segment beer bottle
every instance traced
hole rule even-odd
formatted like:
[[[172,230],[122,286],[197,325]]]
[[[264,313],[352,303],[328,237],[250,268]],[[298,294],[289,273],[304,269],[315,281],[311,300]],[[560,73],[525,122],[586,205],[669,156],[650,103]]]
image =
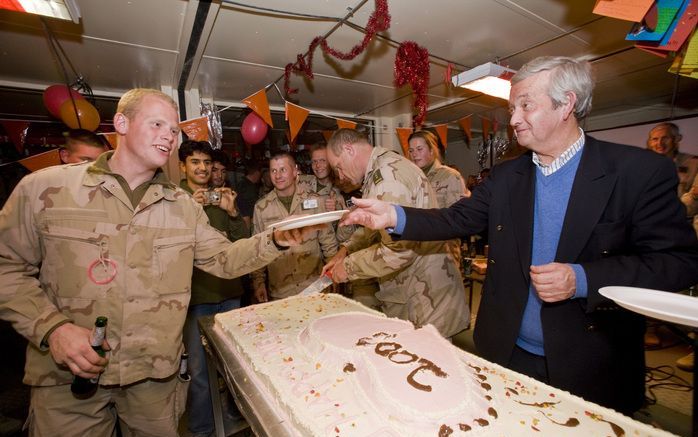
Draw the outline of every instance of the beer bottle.
[[[93,395],[96,391],[98,384],[99,376],[90,379],[81,377],[76,375],[71,385],[71,390],[74,395],[79,398],[87,398]],[[105,356],[105,352],[102,346],[105,337],[107,321],[107,317],[100,316],[96,318],[94,330],[92,331],[90,343],[92,347],[99,355],[103,357]]]
[[[188,355],[185,351],[181,356],[180,363],[179,376],[180,380],[185,381],[189,381],[191,378],[188,372]]]

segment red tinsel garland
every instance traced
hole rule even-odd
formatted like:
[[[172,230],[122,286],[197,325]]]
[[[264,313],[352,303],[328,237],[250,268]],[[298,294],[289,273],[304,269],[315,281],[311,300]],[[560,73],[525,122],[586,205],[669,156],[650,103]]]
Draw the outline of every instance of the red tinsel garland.
[[[290,76],[291,72],[301,73],[309,79],[313,78],[312,64],[314,51],[318,44],[320,44],[323,52],[342,60],[349,60],[353,59],[365,50],[373,37],[378,32],[387,30],[390,26],[390,18],[387,0],[375,0],[375,9],[369,18],[366,28],[366,33],[361,43],[353,47],[350,52],[344,53],[331,48],[323,37],[315,37],[309,46],[307,55],[298,54],[296,63],[290,63],[285,66],[284,77],[284,91],[287,96],[297,93],[298,89],[290,88]]]
[[[399,87],[410,84],[415,95],[415,99],[414,106],[417,110],[414,120],[415,125],[419,126],[423,124],[425,118],[427,105],[427,93],[430,71],[428,50],[411,41],[407,41],[400,44],[396,56],[394,67],[394,73],[395,85]]]

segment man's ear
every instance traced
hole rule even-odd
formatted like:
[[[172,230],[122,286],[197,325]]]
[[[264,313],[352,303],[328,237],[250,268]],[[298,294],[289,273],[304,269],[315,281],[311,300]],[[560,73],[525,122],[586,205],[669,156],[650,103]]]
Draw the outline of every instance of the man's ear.
[[[120,135],[124,135],[127,133],[129,125],[129,119],[122,113],[117,112],[114,116],[113,122],[115,131]]]
[[[62,164],[66,164],[69,157],[69,151],[65,148],[61,148],[59,151],[59,156]]]
[[[577,95],[573,92],[569,91],[565,93],[566,101],[562,103],[562,107],[564,119],[567,120],[570,116],[574,116],[574,111],[577,99]]]

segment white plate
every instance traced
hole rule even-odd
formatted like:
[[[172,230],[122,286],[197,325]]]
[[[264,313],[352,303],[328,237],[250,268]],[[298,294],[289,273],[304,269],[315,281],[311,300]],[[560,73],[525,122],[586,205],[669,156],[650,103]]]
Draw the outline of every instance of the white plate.
[[[346,213],[350,210],[340,210],[336,211],[331,211],[305,216],[294,217],[274,223],[267,228],[273,228],[279,230],[288,230],[308,226],[336,221],[340,219]]]
[[[600,294],[615,301],[618,305],[638,313],[661,320],[694,327],[698,327],[698,297],[669,292],[641,288],[618,286],[610,286],[599,289]]]

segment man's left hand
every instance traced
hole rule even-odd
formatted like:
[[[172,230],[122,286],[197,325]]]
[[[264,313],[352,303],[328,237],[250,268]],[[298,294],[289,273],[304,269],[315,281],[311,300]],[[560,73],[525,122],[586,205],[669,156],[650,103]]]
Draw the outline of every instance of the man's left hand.
[[[533,266],[530,267],[530,275],[532,284],[541,300],[551,303],[565,300],[574,296],[576,289],[576,278],[574,270],[570,265],[562,263],[550,263],[545,265]]]
[[[239,214],[236,205],[236,201],[237,193],[228,187],[221,187],[214,190],[221,193],[221,197],[220,202],[218,205],[221,209],[225,210],[231,217],[235,217]]]

